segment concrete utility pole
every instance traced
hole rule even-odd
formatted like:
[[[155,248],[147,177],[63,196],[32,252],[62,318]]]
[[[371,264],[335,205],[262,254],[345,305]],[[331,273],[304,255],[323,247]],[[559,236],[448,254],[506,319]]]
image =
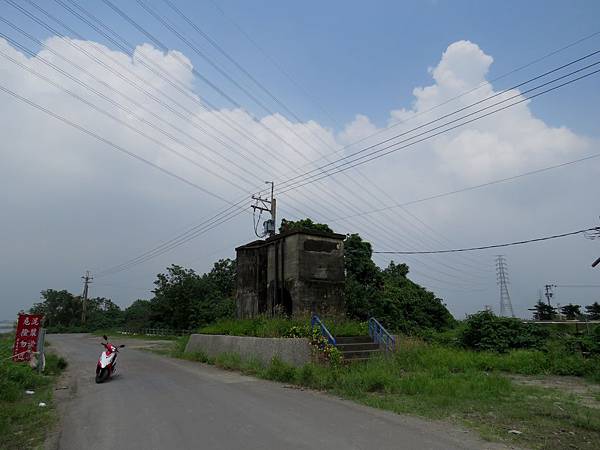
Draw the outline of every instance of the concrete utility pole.
[[[505,316],[510,315],[510,317],[515,317],[511,302],[510,297],[507,286],[509,282],[507,270],[507,266],[506,261],[504,255],[496,255],[496,260],[497,282],[500,288],[500,315]]]
[[[84,285],[82,297],[82,312],[81,321],[83,325],[86,321],[87,304],[88,294],[88,288],[93,279],[91,276],[89,271],[86,271],[84,276],[80,277],[84,280]]]
[[[252,206],[255,214],[257,210],[260,211],[259,218],[263,211],[270,213],[271,219],[266,220],[263,224],[263,234],[259,235],[257,230],[258,226],[258,222],[256,218],[254,218],[254,226],[255,234],[259,237],[263,237],[267,235],[272,238],[276,233],[276,200],[274,197],[274,182],[270,181],[264,182],[271,185],[270,200],[257,195],[253,195],[252,198],[256,203]]]

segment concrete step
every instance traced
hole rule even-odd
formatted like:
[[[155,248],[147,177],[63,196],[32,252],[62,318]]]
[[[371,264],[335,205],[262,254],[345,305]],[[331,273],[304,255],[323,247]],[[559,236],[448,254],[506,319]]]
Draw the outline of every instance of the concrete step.
[[[352,351],[346,351],[342,352],[344,360],[349,361],[353,361],[357,359],[367,359],[372,357],[381,353],[379,349],[375,350]]]
[[[335,337],[336,341],[336,345],[339,344],[344,344],[373,343],[373,341],[370,336],[337,336]]]
[[[361,343],[351,343],[337,344],[336,346],[339,350],[343,352],[350,351],[375,350],[379,350],[379,345],[375,343],[371,342],[365,343],[359,342]]]

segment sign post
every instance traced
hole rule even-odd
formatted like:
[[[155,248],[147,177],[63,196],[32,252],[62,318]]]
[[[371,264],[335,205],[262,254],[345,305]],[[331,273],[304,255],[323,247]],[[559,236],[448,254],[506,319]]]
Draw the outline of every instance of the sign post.
[[[39,314],[19,314],[16,331],[15,340],[13,348],[13,361],[18,362],[23,362],[30,361],[32,352],[36,352],[38,347],[38,338],[40,331],[43,318],[43,315]]]

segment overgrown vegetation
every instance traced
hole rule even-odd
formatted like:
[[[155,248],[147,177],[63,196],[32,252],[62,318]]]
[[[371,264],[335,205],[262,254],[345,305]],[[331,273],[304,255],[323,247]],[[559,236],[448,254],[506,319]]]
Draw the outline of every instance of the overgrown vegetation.
[[[294,318],[296,319],[280,318],[258,317],[251,319],[223,319],[199,329],[199,332],[205,334],[216,334],[242,336],[269,337],[311,337],[310,318]],[[368,334],[368,327],[366,322],[361,322],[353,320],[330,318],[324,319],[326,325],[332,334],[339,336],[359,336]]]
[[[13,336],[0,335],[0,448],[8,450],[30,448],[36,448],[43,440],[46,432],[55,419],[55,411],[52,403],[53,383],[55,379],[66,366],[66,360],[49,353],[46,358],[46,369],[43,375],[39,375],[26,364],[20,363],[13,363],[10,357],[12,353]],[[32,395],[25,394],[27,390],[34,391]],[[39,407],[40,402],[46,403],[46,407]]]

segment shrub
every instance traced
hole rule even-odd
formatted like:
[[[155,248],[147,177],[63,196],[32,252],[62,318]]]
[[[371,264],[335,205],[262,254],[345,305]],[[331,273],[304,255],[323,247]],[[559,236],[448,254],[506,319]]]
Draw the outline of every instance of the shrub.
[[[488,311],[482,311],[468,317],[464,324],[464,328],[460,336],[460,342],[464,347],[477,350],[486,350],[498,352],[506,352],[512,349],[537,348],[541,348],[547,339],[549,335],[548,331],[531,324],[524,324],[521,320],[513,318],[499,317],[492,312]]]
[[[270,380],[282,382],[291,382],[295,380],[296,374],[296,369],[282,361],[278,357],[274,357],[265,372],[265,377]]]

